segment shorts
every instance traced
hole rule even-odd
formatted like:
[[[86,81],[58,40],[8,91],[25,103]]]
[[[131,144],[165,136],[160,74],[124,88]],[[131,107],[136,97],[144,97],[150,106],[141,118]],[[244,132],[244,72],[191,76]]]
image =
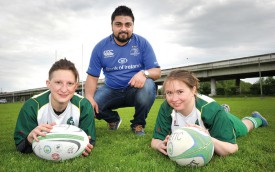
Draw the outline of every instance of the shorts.
[[[229,112],[227,112],[228,117],[232,123],[235,130],[236,136],[237,137],[244,136],[248,134],[248,130],[246,126],[242,121],[242,120],[237,117]]]

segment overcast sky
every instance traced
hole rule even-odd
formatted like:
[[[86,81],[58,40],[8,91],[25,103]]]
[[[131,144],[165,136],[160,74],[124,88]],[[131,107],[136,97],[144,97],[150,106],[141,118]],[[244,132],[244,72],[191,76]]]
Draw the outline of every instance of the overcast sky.
[[[269,0],[145,0],[129,0],[125,1],[111,0],[12,0],[6,1],[0,0],[0,87],[2,92],[6,92],[45,87],[48,72],[54,61],[65,57],[75,63],[80,73],[80,80],[86,79],[86,72],[93,47],[102,39],[111,34],[111,14],[118,5],[125,5],[131,8],[135,16],[134,32],[146,38],[151,43],[162,69],[167,68],[243,57],[258,55],[275,52],[275,0]]]

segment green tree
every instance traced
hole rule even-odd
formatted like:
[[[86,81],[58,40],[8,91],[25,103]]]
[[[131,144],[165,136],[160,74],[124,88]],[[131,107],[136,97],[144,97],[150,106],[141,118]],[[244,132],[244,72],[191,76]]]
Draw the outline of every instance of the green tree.
[[[211,93],[211,91],[210,82],[200,82],[199,91],[202,95],[203,94],[207,95]]]
[[[216,91],[218,95],[236,95],[236,91],[237,91],[235,84],[235,80],[223,80],[221,81],[217,81],[216,83],[217,89]],[[225,92],[224,93],[224,94],[221,93]]]
[[[275,95],[275,80],[273,76],[269,76],[269,77],[259,79],[259,80],[252,85],[250,90],[251,94],[256,95],[260,95],[261,93],[260,82],[262,85],[262,91],[263,95]]]
[[[250,89],[252,85],[251,83],[247,82],[241,81],[240,86],[240,94],[250,94]]]

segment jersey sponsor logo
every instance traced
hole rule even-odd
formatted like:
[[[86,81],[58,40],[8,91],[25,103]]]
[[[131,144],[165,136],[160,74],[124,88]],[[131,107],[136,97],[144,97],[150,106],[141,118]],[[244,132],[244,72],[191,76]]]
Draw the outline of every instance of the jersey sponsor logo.
[[[113,50],[106,50],[103,52],[104,58],[114,57],[114,55]]]
[[[120,58],[118,61],[118,63],[122,64],[127,63],[128,60],[125,58]]]
[[[132,48],[130,52],[130,55],[137,56],[140,54],[139,50],[137,46],[132,46]]]
[[[105,70],[108,71],[115,71],[122,70],[135,69],[140,68],[143,66],[141,64],[138,64],[134,65],[125,65],[115,66],[111,68],[110,67],[106,67]]]

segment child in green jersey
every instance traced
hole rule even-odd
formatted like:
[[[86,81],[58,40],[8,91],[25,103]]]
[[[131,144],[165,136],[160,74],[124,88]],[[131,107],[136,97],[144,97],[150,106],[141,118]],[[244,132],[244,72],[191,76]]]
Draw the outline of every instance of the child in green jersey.
[[[53,65],[49,71],[49,77],[46,83],[49,90],[46,91],[38,95],[33,96],[31,99],[27,100],[21,109],[18,117],[14,134],[14,138],[17,150],[23,153],[28,153],[32,152],[32,145],[33,140],[39,141],[37,136],[45,136],[45,132],[49,132],[53,127],[51,126],[58,124],[67,124],[74,125],[82,129],[90,137],[90,142],[83,153],[84,156],[88,156],[93,148],[95,141],[95,132],[94,111],[89,101],[85,98],[75,93],[76,89],[78,88],[79,76],[78,72],[73,63],[65,59],[61,59],[53,64]]]
[[[237,137],[245,135],[253,129],[255,128],[267,126],[268,124],[265,118],[261,116],[259,112],[252,112],[252,116],[246,117],[241,120],[234,115],[227,111],[214,100],[211,98],[197,93],[199,83],[197,78],[191,72],[184,70],[175,70],[169,74],[164,82],[163,87],[166,96],[166,100],[160,107],[154,130],[153,138],[151,142],[151,147],[167,155],[167,143],[170,134],[178,128],[192,126],[198,128],[211,136],[214,144],[214,150],[217,155],[224,156],[234,153],[238,150],[238,146],[236,142]]]

